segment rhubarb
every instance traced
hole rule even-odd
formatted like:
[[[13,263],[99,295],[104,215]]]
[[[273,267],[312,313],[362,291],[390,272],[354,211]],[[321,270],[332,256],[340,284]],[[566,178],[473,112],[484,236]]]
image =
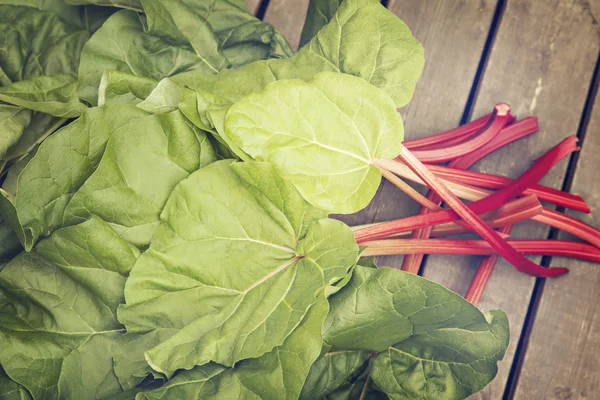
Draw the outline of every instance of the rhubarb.
[[[414,254],[421,254],[425,249],[428,254],[492,255],[500,253],[489,242],[482,240],[456,239],[387,239],[363,243],[366,248],[362,254],[368,256]],[[569,257],[600,263],[600,249],[585,243],[560,240],[508,240],[507,243],[518,252],[527,255],[543,255]]]
[[[445,166],[436,165],[432,165],[428,168],[439,177],[452,182],[471,185],[486,189],[499,189],[509,184],[513,180],[507,177],[480,172],[467,170],[463,170]],[[591,212],[590,208],[583,198],[577,195],[572,194],[542,185],[536,184],[525,190],[522,194],[534,194],[541,200],[570,209],[587,213]]]
[[[410,150],[422,149],[432,147],[432,146],[439,147],[449,141],[466,139],[475,134],[484,126],[493,115],[492,113],[448,131],[422,138],[409,140],[404,141],[404,146]]]
[[[506,125],[515,119],[510,113],[510,107],[505,104],[500,104],[495,106],[494,113],[480,129],[474,137],[464,142],[457,143],[448,147],[438,148],[431,150],[415,150],[414,154],[421,162],[432,163],[439,163],[449,161],[473,152],[492,140]]]

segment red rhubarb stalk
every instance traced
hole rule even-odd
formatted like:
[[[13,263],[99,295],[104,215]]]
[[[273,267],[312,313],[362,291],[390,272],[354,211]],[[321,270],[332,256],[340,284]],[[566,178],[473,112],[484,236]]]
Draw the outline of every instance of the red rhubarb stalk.
[[[488,224],[491,228],[501,228],[507,225],[514,224],[534,217],[542,212],[543,208],[536,197],[533,195],[528,195],[514,200],[506,204],[495,210],[481,215],[482,220]],[[433,226],[431,237],[436,237],[462,234],[471,232],[471,229],[466,229],[452,222]],[[402,232],[395,235],[388,236],[388,238],[393,238],[409,236],[411,232]],[[376,223],[351,227],[354,231],[376,225]]]
[[[490,278],[490,277],[499,257],[497,254],[485,256],[481,261],[473,277],[469,287],[465,295],[465,299],[474,305],[478,304]],[[509,235],[514,225],[510,224],[502,228],[500,231]]]
[[[429,150],[415,150],[414,154],[421,162],[430,163],[441,163],[446,162],[473,152],[492,140],[506,125],[515,119],[510,113],[510,107],[505,104],[499,104],[495,106],[493,115],[483,127],[469,140],[446,147]]]
[[[499,189],[509,184],[513,180],[507,177],[474,171],[456,169],[449,166],[433,165],[427,167],[440,178],[457,183],[471,185],[486,189]],[[591,210],[585,200],[579,196],[565,192],[546,186],[536,184],[524,191],[523,194],[534,194],[542,201],[544,201],[578,211],[590,213]]]
[[[537,182],[546,174],[551,167],[567,155],[576,150],[577,137],[571,136],[563,141],[541,157],[523,174],[505,187],[481,200],[470,203],[467,207],[477,214],[482,214],[498,208],[524,191],[524,189]],[[358,243],[366,241],[384,238],[404,231],[454,221],[460,218],[453,210],[443,210],[424,215],[419,215],[381,223],[356,231],[355,236]],[[382,159],[378,161],[386,168],[386,165],[394,164],[394,161]]]
[[[529,117],[512,124],[505,129],[501,131],[501,133],[475,151],[465,155],[458,160],[454,161],[452,167],[458,169],[468,169],[481,159],[512,142],[516,141],[538,131],[539,129],[537,118],[533,117]]]
[[[490,255],[499,253],[489,242],[482,240],[456,239],[387,239],[363,243],[366,248],[362,255],[369,256],[415,254],[420,254],[425,248],[428,254],[483,255]],[[528,255],[542,255],[570,257],[600,263],[600,249],[585,243],[559,240],[510,240],[506,242],[513,248],[520,253]]]
[[[534,221],[539,222],[569,233],[582,239],[597,247],[600,247],[600,231],[592,226],[587,224],[584,222],[570,216],[554,210],[546,208],[543,208],[541,213],[531,218]]]
[[[426,148],[432,146],[438,147],[451,140],[457,140],[455,139],[463,140],[475,134],[486,124],[493,114],[489,114],[478,119],[448,131],[422,138],[404,141],[404,146],[411,150]]]
[[[506,124],[514,122],[514,117],[510,113],[510,108],[506,105],[499,105],[503,108],[508,108],[503,112],[508,115],[508,119],[505,121],[500,121],[496,124],[490,122],[499,112],[499,106],[496,106],[494,113],[487,117],[488,121],[481,128],[487,127],[488,131],[481,136],[488,138],[491,142],[498,132],[494,129],[501,128],[505,128]],[[417,274],[423,259],[423,254],[406,256],[403,261],[402,270],[411,273]],[[431,236],[432,231],[432,227],[426,227],[414,231],[411,236],[412,238],[419,239],[425,239]],[[451,145],[460,146],[464,139],[460,137],[457,137],[446,140],[446,146]],[[436,193],[430,191],[427,195],[427,200],[438,204],[442,201]],[[424,215],[431,211],[431,209],[425,208],[420,208],[418,215]],[[484,118],[481,118],[475,121],[482,121]],[[450,163],[456,162],[457,158]],[[481,143],[480,146],[485,145],[485,143]],[[473,124],[476,125],[480,123],[480,122]],[[459,141],[457,142],[451,142],[452,141]]]
[[[542,223],[569,233],[600,248],[600,231],[592,226],[585,223],[577,219],[551,209],[543,208],[543,211],[538,215],[533,216],[531,220]],[[454,182],[441,179],[442,182],[460,198],[471,201],[476,201],[484,199],[491,194],[491,192],[480,188],[463,184],[458,184]],[[424,184],[422,180],[405,165],[399,164],[389,165],[389,168],[402,177],[420,184]],[[430,236],[414,236],[414,238],[424,239]],[[413,269],[402,269],[412,273]],[[523,192],[528,194],[528,189]],[[432,170],[436,169],[430,166]]]
[[[549,277],[554,276],[568,272],[567,268],[544,268],[532,262],[526,258],[511,246],[495,231],[481,220],[474,211],[469,208],[432,173],[411,153],[406,149],[402,149],[400,156],[401,160],[411,168],[427,185],[431,189],[437,193],[443,201],[478,233],[495,250],[520,271],[536,277]]]

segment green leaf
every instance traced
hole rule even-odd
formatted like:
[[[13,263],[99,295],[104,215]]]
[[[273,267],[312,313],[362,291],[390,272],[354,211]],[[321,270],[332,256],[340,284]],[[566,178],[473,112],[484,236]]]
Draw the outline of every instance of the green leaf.
[[[0,218],[0,262],[12,259],[15,256],[23,249],[18,238],[10,227],[5,221]]]
[[[137,104],[138,107],[152,114],[162,114],[172,112],[178,110],[178,105],[182,97],[182,90],[174,83],[170,79],[166,78],[161,80],[156,87],[146,99]]]
[[[334,70],[363,78],[388,93],[394,101],[396,107],[402,107],[410,101],[414,92],[416,82],[420,75],[424,64],[423,46],[412,35],[408,27],[392,13],[384,8],[378,0],[344,0],[333,19],[304,47],[298,53],[296,63],[316,65],[326,62],[333,64]],[[365,46],[365,42],[371,45]]]
[[[273,163],[284,177],[294,183],[306,200],[318,207],[334,213],[350,213],[358,211],[367,205],[375,194],[381,179],[381,174],[372,161],[378,158],[394,158],[400,153],[403,136],[402,120],[391,99],[385,92],[356,77],[337,73],[324,72],[316,75],[310,83],[298,80],[279,81],[267,86],[264,92],[250,95],[235,104],[228,112],[225,122],[225,132],[231,141],[254,159]]]
[[[227,69],[214,76],[191,72],[172,77],[179,86],[186,86],[196,91],[196,95],[184,95],[180,107],[183,113],[199,127],[209,131],[225,144],[239,157],[245,160],[251,158],[225,137],[223,129],[225,115],[233,104],[250,94],[263,91],[267,84],[284,79],[312,80],[315,74],[326,71],[340,72],[357,76],[386,91],[392,98],[396,108],[405,105],[410,99],[424,63],[422,46],[412,36],[407,26],[393,14],[380,5],[378,0],[345,0],[341,5],[334,19],[328,24],[305,46],[293,58],[278,60],[256,61],[238,69]],[[380,45],[364,46],[364,43],[376,43]]]
[[[157,85],[158,81],[150,78],[146,78],[123,72],[111,70],[108,70],[103,73],[98,90],[98,105],[102,106],[106,104],[137,104],[147,98]]]
[[[28,390],[34,398],[97,399],[122,390],[113,372],[112,351],[116,340],[125,331],[116,318],[116,308],[123,299],[123,289],[127,275],[140,253],[136,248],[121,239],[101,219],[93,218],[83,224],[58,230],[49,238],[39,243],[33,252],[20,254],[0,271],[0,362],[10,377]]]
[[[123,345],[117,354],[115,368],[123,386],[128,388],[138,382],[126,380],[133,375],[138,380],[151,372],[145,361],[155,370],[170,377],[177,369],[190,369],[213,361],[228,367],[243,359],[260,357],[282,343],[300,322],[320,291],[343,277],[356,261],[358,249],[350,229],[340,222],[324,219],[325,213],[308,205],[294,188],[279,176],[271,164],[255,163],[234,163],[230,160],[216,162],[194,173],[175,188],[161,216],[162,223],[155,235],[149,248],[135,265],[126,287],[126,305],[119,310],[119,319],[128,329]],[[189,306],[174,308],[177,303]]]
[[[312,306],[302,322],[286,339],[282,345],[275,348],[270,352],[258,358],[241,361],[232,368],[224,368],[215,364],[208,365],[181,372],[161,388],[138,395],[137,400],[169,399],[176,398],[221,399],[235,398],[272,400],[289,399],[297,399],[299,395],[311,365],[319,354],[322,340],[321,335],[321,328],[328,309],[328,303],[324,296],[320,296],[316,304]]]
[[[73,74],[60,74],[56,75],[47,75],[35,77],[28,80],[19,81],[0,88],[0,100],[25,108],[46,113],[55,116],[65,118],[71,118],[79,116],[87,107],[79,101],[77,93],[77,77]]]
[[[325,353],[322,357],[313,364],[305,383],[300,398],[302,400],[307,400],[320,399],[324,398],[345,384],[357,377],[366,367],[365,363],[371,355],[371,351],[335,351]]]
[[[6,106],[2,104],[0,114],[0,128],[6,133],[0,141],[0,172],[6,164],[21,157],[34,148],[36,144],[58,128],[65,120],[40,113],[32,113],[31,110],[49,112],[62,118],[76,116],[85,108],[78,100],[74,80],[77,73],[80,52],[90,34],[77,23],[67,23],[55,14],[44,10],[61,11],[60,15],[65,18],[75,15],[75,11],[54,0],[43,2],[36,0],[28,0],[18,3],[29,7],[5,5],[13,1],[0,1],[0,29],[3,33],[0,38],[0,57],[1,73],[0,100],[27,109],[20,112],[22,120],[17,123],[14,117],[6,120]],[[24,124],[26,118],[30,121]]]
[[[107,6],[123,8],[134,10],[141,11],[143,10],[141,0],[65,0],[66,4],[77,5],[86,5],[91,4],[101,6]]]
[[[81,50],[89,35],[87,31],[81,30],[68,25],[53,13],[36,10],[31,8],[6,5],[0,5],[0,31],[4,32],[0,37],[0,58],[3,71],[12,82],[20,81],[43,75],[68,74],[76,74]]]
[[[107,70],[115,70],[157,80],[188,71],[194,71],[204,74],[214,74],[231,65],[238,66],[263,58],[288,56],[287,49],[272,26],[257,19],[232,3],[222,0],[173,0],[167,3],[157,0],[143,0],[148,23],[147,30],[138,15],[134,11],[123,10],[113,15],[92,37],[82,52],[79,77],[80,97],[91,104],[96,104],[102,74]],[[120,47],[105,45],[111,42],[119,42]]]
[[[13,381],[9,378],[0,366],[0,399],[7,400],[28,400],[32,399],[30,395],[25,388]]]
[[[29,124],[31,120],[32,112],[23,108],[11,105],[4,104],[0,104],[0,130],[2,133],[0,136],[0,160],[5,160],[9,149],[17,143],[22,135],[24,130]]]
[[[13,146],[8,149],[4,159],[6,161],[18,162],[26,157],[43,141],[52,134],[65,123],[66,119],[56,117],[40,112],[33,112],[29,124],[25,127],[18,141]],[[27,112],[31,112],[29,109]]]
[[[300,47],[302,47],[308,43],[314,37],[318,34],[318,33],[335,15],[343,0],[310,0],[300,40]]]
[[[79,94],[82,99],[93,105],[97,103],[98,97],[98,89],[103,73],[107,70],[115,70],[153,79],[157,81],[174,74],[191,70],[198,70],[204,73],[214,73],[215,67],[204,62],[201,56],[187,46],[173,44],[166,38],[150,33],[146,33],[139,17],[135,11],[124,10],[113,14],[91,38],[82,51],[79,69]],[[206,36],[207,41],[213,40],[209,47],[216,47],[215,39]],[[121,46],[106,46],[106,43],[118,42]],[[156,53],[160,53],[160,57],[156,57]]]
[[[392,398],[462,399],[480,390],[496,376],[497,362],[502,359],[509,343],[509,330],[507,317],[501,310],[484,314],[460,296],[436,284],[418,276],[387,268],[376,269],[357,266],[351,282],[330,299],[331,310],[324,324],[324,339],[332,351],[355,350],[367,350],[380,353],[372,359],[370,370],[371,377],[377,388]]]
[[[80,118],[64,128],[43,143],[35,156],[19,175],[15,199],[3,198],[0,212],[21,238],[26,249],[30,250],[40,236],[46,236],[59,227],[80,223],[93,215],[99,216],[109,223],[122,237],[141,247],[146,247],[158,224],[160,213],[170,193],[177,183],[202,166],[215,160],[215,155],[205,135],[191,124],[178,112],[161,115],[151,115],[132,105],[113,105],[100,108],[88,109]]]

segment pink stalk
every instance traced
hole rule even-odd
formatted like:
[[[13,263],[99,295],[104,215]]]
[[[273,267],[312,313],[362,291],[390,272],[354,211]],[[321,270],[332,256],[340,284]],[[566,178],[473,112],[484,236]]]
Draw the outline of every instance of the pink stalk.
[[[528,117],[512,124],[490,141],[473,152],[461,157],[460,160],[454,161],[452,167],[458,169],[468,169],[481,159],[510,143],[525,137],[538,131],[539,129],[537,118],[533,117]]]
[[[477,133],[473,138],[447,147],[430,150],[415,150],[414,154],[421,162],[430,163],[439,163],[446,162],[473,152],[486,144],[492,140],[504,126],[513,121],[514,117],[510,113],[510,107],[505,104],[499,104],[495,106],[493,115],[488,121]]]
[[[426,148],[432,146],[439,147],[445,143],[452,140],[464,140],[477,133],[488,121],[494,114],[489,114],[478,119],[448,131],[441,133],[418,139],[408,140],[404,141],[404,146],[411,150]]]
[[[432,165],[427,167],[439,177],[457,183],[472,185],[486,189],[499,189],[509,184],[513,180],[507,177],[468,170],[461,170],[448,166]],[[522,194],[534,194],[542,201],[544,201],[567,208],[583,212],[590,213],[591,210],[585,200],[579,196],[565,192],[546,186],[536,184],[525,190]]]
[[[546,208],[543,208],[541,213],[531,218],[534,221],[545,224],[569,233],[582,239],[597,247],[600,247],[600,231],[592,226],[587,224],[584,222],[570,216],[554,210]]]
[[[497,135],[508,123],[513,123],[514,118],[510,113],[510,109],[506,104],[496,106],[494,111],[490,116],[481,118],[473,122],[473,125],[481,125],[481,129],[486,129],[488,130],[480,136],[490,141]],[[410,255],[404,258],[402,266],[402,270],[417,274],[423,259],[423,255],[419,254],[417,255]],[[426,227],[414,231],[410,237],[417,239],[425,239],[431,236],[432,231],[432,227]],[[448,138],[447,145],[452,145],[458,147],[470,146],[461,142],[465,139],[459,137]],[[427,195],[427,200],[437,204],[441,204],[441,200],[435,192],[430,191]],[[421,215],[427,214],[432,209],[425,208],[421,208],[418,214]],[[502,118],[497,121],[498,113],[507,115],[506,119]],[[483,124],[480,123],[487,117],[487,122]],[[450,144],[450,140],[458,140],[458,143],[455,142]],[[479,144],[479,148],[487,143],[482,142]],[[448,149],[440,149],[443,151]],[[471,146],[473,146],[472,141]]]
[[[465,295],[465,299],[474,305],[478,304],[481,298],[489,280],[493,270],[497,262],[499,257],[496,253],[485,257],[480,263]],[[510,224],[503,227],[500,231],[509,235],[512,230],[513,225]]]
[[[538,277],[549,277],[554,276],[568,272],[567,268],[545,268],[535,264],[526,258],[511,246],[495,231],[487,225],[478,217],[476,213],[459,200],[457,196],[453,193],[411,153],[407,149],[403,149],[400,155],[401,160],[406,164],[433,190],[449,205],[452,210],[466,222],[495,250],[520,271]]]
[[[489,242],[482,240],[456,239],[387,239],[363,243],[368,248],[361,254],[368,256],[413,254],[420,254],[425,248],[428,254],[483,255],[492,255],[500,253]],[[559,240],[510,240],[506,243],[520,253],[528,255],[542,255],[570,257],[600,263],[600,249],[585,243]]]
[[[481,215],[481,217],[491,228],[501,228],[507,225],[513,224],[530,219],[542,212],[543,208],[536,197],[533,195],[529,195],[511,201],[497,209]],[[471,232],[471,229],[467,229],[458,225],[454,222],[450,222],[434,226],[432,230],[432,236],[436,237],[462,234]],[[376,225],[376,223],[351,227],[354,231]],[[408,231],[389,236],[388,238],[394,238],[407,236],[411,233]]]
[[[523,174],[508,185],[487,197],[469,204],[467,207],[477,214],[482,214],[498,208],[524,191],[524,189],[537,182],[547,173],[550,168],[567,155],[576,150],[577,137],[571,136],[560,143],[541,157]],[[381,223],[356,231],[355,236],[357,242],[379,239],[405,231],[428,226],[454,221],[460,218],[453,210],[443,210],[424,215],[419,215]],[[390,160],[379,159],[379,163],[388,164],[395,164]]]
[[[543,208],[543,212],[531,218],[534,221],[546,224],[569,233],[600,248],[600,231],[590,225],[562,213],[547,208]],[[464,184],[458,184],[454,182],[441,179],[442,182],[460,198],[471,201],[478,201],[484,199],[492,193],[488,190]],[[402,177],[420,184],[425,183],[405,165],[397,163],[388,167],[397,174]],[[427,166],[433,171],[438,167]],[[414,238],[424,239],[428,237],[419,236]],[[528,193],[530,190],[526,190],[522,193]],[[403,269],[408,272],[412,272],[412,270]],[[418,272],[418,265],[416,269]]]
[[[488,143],[471,153],[455,159],[450,162],[449,166],[458,169],[467,169],[480,160],[495,150],[523,137],[536,132],[539,128],[537,118],[528,117],[505,128]],[[409,255],[404,258],[403,262],[402,269],[408,272],[417,273],[423,259],[423,255]],[[431,228],[427,227],[414,231],[411,237],[425,239],[429,237],[431,233]],[[440,199],[435,193],[430,192],[427,197],[431,201],[439,203]],[[429,212],[427,209],[422,208],[419,212],[420,216]]]

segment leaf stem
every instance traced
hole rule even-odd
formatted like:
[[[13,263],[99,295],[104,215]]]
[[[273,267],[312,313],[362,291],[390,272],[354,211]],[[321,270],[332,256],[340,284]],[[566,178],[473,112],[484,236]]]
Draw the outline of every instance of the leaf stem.
[[[436,191],[441,198],[449,204],[453,211],[446,214],[446,210],[440,211],[417,217],[428,222],[422,226],[427,226],[437,219],[436,223],[447,222],[462,218],[510,262],[521,271],[537,276],[554,276],[568,272],[567,268],[546,268],[538,266],[524,257],[510,246],[491,228],[484,223],[477,215],[498,207],[509,199],[517,195],[530,185],[540,180],[554,164],[567,155],[576,150],[577,137],[571,136],[558,145],[536,161],[532,167],[506,187],[483,199],[465,206],[455,195],[408,150],[404,148],[400,156],[402,161],[406,164],[431,188]],[[354,233],[358,243],[385,237],[405,229],[401,226],[396,226],[397,220],[372,226]],[[385,160],[374,160],[379,163]],[[402,221],[406,223],[407,218]]]
[[[513,180],[507,177],[485,173],[474,171],[457,169],[449,166],[433,165],[427,167],[440,178],[457,183],[471,185],[486,189],[499,189],[509,184]],[[542,201],[544,201],[567,208],[587,213],[592,212],[585,200],[580,196],[561,191],[553,188],[537,184],[536,183],[522,193],[525,194],[534,194]]]
[[[510,107],[504,103],[496,105],[493,113],[484,126],[479,129],[474,137],[466,141],[454,144],[450,146],[428,150],[414,150],[414,156],[422,162],[431,163],[437,163],[446,162],[473,152],[491,141],[506,125],[515,119],[510,113]]]
[[[362,243],[367,247],[362,254],[368,256],[413,254],[421,254],[425,252],[429,254],[489,255],[498,254],[498,250],[494,249],[491,244],[483,240],[457,239],[386,239]],[[580,242],[557,240],[544,240],[510,240],[506,242],[520,253],[531,255],[542,255],[570,257],[600,263],[600,249],[588,244]]]
[[[434,146],[437,147],[449,141],[458,140],[463,140],[477,133],[488,121],[492,117],[493,113],[487,115],[451,130],[426,137],[417,139],[408,140],[404,141],[404,146],[411,150],[421,149]]]

